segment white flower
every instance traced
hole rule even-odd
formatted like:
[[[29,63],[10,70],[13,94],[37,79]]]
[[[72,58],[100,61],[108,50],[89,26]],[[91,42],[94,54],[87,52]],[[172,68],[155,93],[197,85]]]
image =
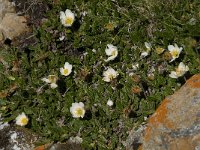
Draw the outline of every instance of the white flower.
[[[169,76],[172,78],[177,78],[183,76],[188,70],[189,72],[189,67],[183,64],[185,63],[181,62],[178,67],[177,69],[176,67],[176,71],[171,71],[171,74]]]
[[[79,13],[83,16],[85,16],[89,13],[85,11]]]
[[[130,77],[134,75],[134,74],[135,73],[131,72],[128,74]]]
[[[109,82],[113,79],[117,77],[119,75],[117,71],[116,71],[112,68],[111,67],[109,68],[105,71],[103,73],[103,77],[104,75],[103,79],[105,82]]]
[[[144,120],[145,122],[148,118],[149,117],[144,116]]]
[[[62,36],[58,38],[60,39],[58,40],[63,41],[65,37],[65,36]]]
[[[135,63],[137,64],[133,64],[132,67],[135,72],[139,67],[139,63]]]
[[[143,58],[144,58],[149,55],[149,53],[145,51],[143,52],[142,52],[140,57]]]
[[[114,104],[112,100],[109,99],[107,102],[107,105],[111,107],[112,105],[113,107],[113,103]]]
[[[151,51],[151,47],[152,47],[150,43],[144,42],[146,43],[144,43],[147,50],[142,52],[140,57],[143,58],[144,58],[149,55],[150,51]]]
[[[67,8],[65,12],[61,11],[60,14],[60,18],[61,22],[65,27],[69,27],[72,26],[73,23],[75,19],[75,16],[73,12],[72,14],[72,11],[68,9]]]
[[[41,80],[49,84],[50,84],[51,88],[53,89],[57,88],[58,85],[56,83],[58,78],[56,77],[58,76],[53,75],[49,75],[48,78],[42,78]]]
[[[21,114],[16,117],[16,124],[20,126],[24,126],[28,124],[29,119],[28,118],[23,111]]]
[[[158,47],[155,49],[157,54],[162,54],[163,53],[165,49],[161,47]]]
[[[145,48],[146,46],[148,53],[150,51],[152,46],[151,45],[150,43],[145,42]]]
[[[72,71],[72,65],[67,62],[65,62],[64,67],[65,68],[60,68],[60,73],[65,76],[68,76]]]
[[[170,62],[174,61],[175,59],[179,57],[179,55],[181,52],[183,48],[181,47],[179,48],[176,43],[175,46],[171,45],[168,46],[168,49],[172,57],[171,61]]]
[[[72,106],[70,107],[70,111],[73,117],[75,118],[79,118],[79,117],[83,118],[85,114],[84,104],[81,102],[77,103],[72,103]]]
[[[96,53],[96,50],[94,49],[91,50],[93,51],[91,52]]]
[[[73,143],[79,144],[82,143],[83,139],[81,137],[77,136],[75,137],[70,137],[69,141]]]
[[[88,52],[86,52],[82,54],[85,56],[88,55]]]
[[[111,60],[114,60],[118,55],[118,51],[117,47],[112,45],[113,44],[107,44],[107,46],[105,50],[107,56],[111,56],[107,58],[109,59],[104,60],[107,62]]]

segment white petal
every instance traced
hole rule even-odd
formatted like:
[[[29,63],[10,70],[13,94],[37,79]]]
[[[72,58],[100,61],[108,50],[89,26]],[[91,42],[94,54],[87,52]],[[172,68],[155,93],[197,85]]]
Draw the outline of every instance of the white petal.
[[[64,67],[66,69],[71,70],[72,69],[72,65],[67,62],[65,62]]]
[[[109,58],[104,61],[107,62],[111,60],[113,60],[117,57],[115,56],[109,56],[111,57],[107,57]]]
[[[151,44],[146,42],[145,41],[145,46],[147,49],[151,49]]]
[[[179,49],[178,45],[176,44],[174,44],[175,49]]]
[[[70,139],[70,142],[74,143],[79,144],[83,142],[83,139],[78,136],[74,137],[70,137],[69,141]]]
[[[64,75],[64,68],[60,68],[60,71],[61,75]]]
[[[73,112],[75,107],[74,106],[73,104],[75,103],[72,103],[72,107],[71,105],[70,110],[71,114]]]
[[[175,71],[171,71],[171,74],[170,72],[169,77],[174,78],[178,78],[178,77]]]
[[[172,58],[169,62],[173,62],[176,58]]]
[[[92,49],[92,52],[96,53],[96,50],[94,49]]]
[[[106,77],[103,77],[103,81],[108,82],[112,81],[110,79],[110,77],[109,79],[106,75]]]
[[[115,47],[115,46],[111,44],[107,44],[108,49],[111,49]]]
[[[109,76],[110,72],[107,70],[103,72],[103,76],[106,76],[104,77]]]
[[[118,53],[117,47],[112,45],[113,44],[107,44],[107,48],[105,49],[106,55],[110,56],[111,54],[112,56],[113,51],[117,51],[115,53],[119,54]]]
[[[65,14],[62,10],[60,13],[60,18],[61,20],[66,18]]]
[[[119,75],[118,72],[115,72],[113,75],[114,79],[115,78]]]
[[[118,55],[118,51],[116,49],[115,52],[113,56],[117,57]]]
[[[182,62],[180,62],[178,68],[180,70],[185,70],[185,66],[186,67],[184,63]]]
[[[54,89],[58,87],[59,86],[55,83],[51,83],[50,85],[52,89]]]
[[[107,69],[107,72],[110,74],[114,74],[115,72],[115,70],[114,69],[110,67],[110,68]]]
[[[186,72],[189,71],[189,67],[187,66],[185,66],[185,70]]]
[[[113,101],[109,99],[107,102],[108,107],[109,106],[113,106]]]
[[[139,64],[137,63],[133,65],[132,66],[133,70],[135,71],[139,68]]]
[[[45,78],[42,78],[41,80],[47,83],[50,83],[49,79]]]
[[[111,49],[107,48],[105,50],[107,56],[110,56],[112,53]]]
[[[72,107],[71,105],[70,110],[74,110],[78,107],[82,107],[83,109],[84,105],[82,102],[77,103],[76,101],[76,103],[72,103]]]
[[[80,102],[78,103],[80,107],[84,107],[84,103]]]
[[[172,45],[168,45],[168,50],[171,51],[175,49],[176,48]]]
[[[58,40],[63,41],[65,37],[65,36],[62,36],[58,38],[60,39]]]
[[[72,11],[68,9],[66,9],[65,14],[67,17],[70,17],[74,19],[75,17],[74,13],[72,13]]]
[[[148,52],[142,52],[140,57],[143,58],[147,56],[148,56]]]
[[[118,72],[113,69],[112,68],[111,72],[115,77],[119,75]]]
[[[186,71],[187,72],[189,69],[188,65],[187,67],[183,62],[181,62],[178,67],[178,70],[183,73],[180,75],[184,75]]]
[[[82,112],[81,118],[83,118],[85,114],[85,109],[83,109],[83,114]]]

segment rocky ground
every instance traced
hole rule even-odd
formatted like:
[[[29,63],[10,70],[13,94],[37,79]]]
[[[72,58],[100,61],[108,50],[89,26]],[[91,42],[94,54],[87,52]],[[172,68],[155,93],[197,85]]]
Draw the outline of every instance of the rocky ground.
[[[136,132],[134,128],[124,145],[126,144],[127,150],[133,149],[148,150],[200,150],[200,79],[200,74],[197,74],[187,81],[185,85],[171,96],[168,96],[162,103],[153,116],[148,119],[148,125],[142,125]],[[37,0],[14,0],[11,2],[7,0],[0,0],[0,42],[6,44],[10,44],[14,41],[19,46],[23,48],[30,44],[34,44],[34,37],[31,26],[39,27],[43,19],[45,19],[44,14],[50,7]],[[0,150],[27,150],[29,149],[42,150],[47,148],[51,150],[77,149],[75,150],[81,149],[80,145],[71,143],[59,144],[53,144],[51,143],[37,147],[35,144],[40,138],[40,136],[36,135],[30,131],[19,128],[2,122],[2,118],[0,118]]]

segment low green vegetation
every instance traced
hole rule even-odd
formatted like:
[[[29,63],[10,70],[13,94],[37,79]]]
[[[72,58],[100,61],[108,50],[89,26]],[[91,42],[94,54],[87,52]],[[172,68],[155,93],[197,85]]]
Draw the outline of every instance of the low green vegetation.
[[[15,123],[15,119],[20,113],[24,112],[29,119],[28,123],[25,127],[30,129],[44,137],[43,143],[48,142],[44,140],[65,142],[72,137],[78,137],[82,138],[82,146],[88,149],[124,149],[123,141],[125,141],[129,132],[133,127],[137,127],[143,122],[145,117],[149,117],[155,110],[163,99],[167,96],[174,93],[189,77],[200,72],[200,60],[199,56],[200,46],[200,4],[199,0],[158,0],[106,0],[102,1],[98,0],[79,0],[75,1],[71,0],[61,0],[56,3],[48,2],[51,8],[43,21],[41,27],[34,30],[36,42],[33,46],[29,46],[24,49],[20,49],[16,47],[5,47],[0,50],[0,108],[3,118],[10,123]],[[75,20],[71,26],[67,27],[62,24],[60,18],[60,11],[64,11],[67,9],[71,10],[75,15]],[[77,118],[70,111],[71,104],[80,102],[84,104],[85,113],[79,111],[83,117]],[[112,44],[117,50],[118,54],[113,60],[105,61],[109,57],[105,51],[107,44]],[[118,74],[116,77],[112,76],[110,82],[104,81],[103,74],[109,68],[113,68]],[[72,71],[66,76],[60,73],[60,68],[64,67],[65,61],[72,65]],[[176,45],[182,50],[172,62],[174,56],[168,49],[168,45]],[[55,75],[57,79],[55,83],[58,87],[54,88],[42,79],[48,79],[49,75]],[[177,68],[181,62],[188,67],[185,71]],[[176,78],[170,77],[171,71],[175,71]]]

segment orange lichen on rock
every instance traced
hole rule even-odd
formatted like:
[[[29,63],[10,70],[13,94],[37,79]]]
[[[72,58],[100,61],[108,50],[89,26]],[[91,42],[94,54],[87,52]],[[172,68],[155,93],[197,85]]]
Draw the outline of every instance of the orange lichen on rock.
[[[190,79],[186,82],[186,84],[191,86],[193,88],[200,88],[200,74],[196,74],[198,75],[195,75]]]
[[[168,96],[161,104],[153,115],[149,119],[146,129],[144,131],[144,135],[142,138],[142,146],[140,146],[140,150],[153,150],[157,149],[160,150],[164,149],[177,150],[187,150],[191,149],[192,150],[197,148],[200,144],[200,136],[198,128],[200,124],[197,120],[199,120],[200,94],[200,73],[192,77],[176,92],[172,95]]]
[[[36,150],[47,150],[45,149],[49,148],[49,146],[53,143],[47,143],[49,144],[42,145],[35,148],[33,149]]]
[[[138,148],[138,150],[142,150],[142,146],[141,144]]]
[[[155,113],[152,117],[150,117],[148,124],[148,125],[145,131],[145,135],[144,140],[148,141],[149,140],[151,136],[152,128],[156,128],[159,124],[163,124],[164,125],[168,128],[173,128],[173,123],[168,120],[167,117],[168,110],[167,108],[167,104],[171,102],[169,101],[171,100],[165,99],[162,103],[158,108]]]
[[[45,150],[45,146],[43,145],[41,146],[39,146],[34,149],[35,150]]]

